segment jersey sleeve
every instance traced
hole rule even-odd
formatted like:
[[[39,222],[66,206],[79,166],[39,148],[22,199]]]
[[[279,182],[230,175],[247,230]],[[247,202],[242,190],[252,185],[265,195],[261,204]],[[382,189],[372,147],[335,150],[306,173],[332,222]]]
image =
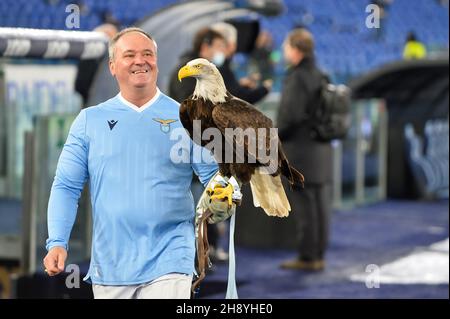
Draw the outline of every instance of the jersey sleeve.
[[[218,170],[218,166],[214,158],[209,150],[205,148],[198,145],[191,141],[191,164],[193,169],[195,173],[199,178],[200,182],[206,187],[208,183]],[[197,155],[201,154],[201,156],[192,156],[192,154],[197,154]]]
[[[86,128],[86,111],[82,110],[73,123],[70,129],[69,134],[58,161],[55,177],[52,186],[48,206],[47,216],[48,220],[48,238],[45,245],[48,250],[56,246],[64,247],[67,251],[70,234],[77,214],[78,202],[80,195],[88,176],[88,167],[87,163],[88,153],[88,149],[85,132]]]

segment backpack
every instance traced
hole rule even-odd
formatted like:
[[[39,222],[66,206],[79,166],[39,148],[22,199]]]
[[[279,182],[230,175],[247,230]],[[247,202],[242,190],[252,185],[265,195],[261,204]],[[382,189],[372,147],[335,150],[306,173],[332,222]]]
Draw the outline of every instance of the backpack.
[[[311,135],[315,140],[323,142],[328,142],[334,139],[343,139],[347,134],[351,125],[351,92],[350,88],[344,85],[338,85],[330,84],[325,77],[322,82],[319,94],[320,95],[318,104],[314,109],[309,111],[309,117],[311,125]]]

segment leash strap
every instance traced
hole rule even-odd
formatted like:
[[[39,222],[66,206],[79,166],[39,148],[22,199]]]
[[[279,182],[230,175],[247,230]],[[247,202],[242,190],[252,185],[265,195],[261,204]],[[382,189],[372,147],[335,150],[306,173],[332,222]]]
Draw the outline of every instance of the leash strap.
[[[229,263],[228,282],[226,295],[225,299],[238,299],[238,296],[236,282],[236,275],[235,277],[236,272],[235,253],[234,244],[234,240],[235,222],[236,214],[233,214],[231,218],[230,224],[229,237]]]

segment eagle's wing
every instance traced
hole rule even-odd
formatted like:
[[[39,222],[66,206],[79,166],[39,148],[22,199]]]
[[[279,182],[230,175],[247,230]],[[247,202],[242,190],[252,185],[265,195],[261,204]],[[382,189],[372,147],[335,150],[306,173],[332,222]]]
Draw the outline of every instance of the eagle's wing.
[[[249,157],[249,161],[254,158],[259,164],[268,164],[266,159],[261,157],[262,154],[266,155],[270,147],[270,135],[273,124],[271,119],[266,116],[252,105],[236,97],[232,97],[225,102],[215,106],[212,113],[213,120],[215,124],[221,131],[225,138],[227,143],[244,148],[244,153]],[[243,130],[243,134],[234,134],[231,136],[225,132],[226,128],[236,129],[239,128]],[[265,127],[265,140],[258,142],[258,137],[261,132],[257,130]],[[245,130],[251,128],[255,134],[246,135]]]

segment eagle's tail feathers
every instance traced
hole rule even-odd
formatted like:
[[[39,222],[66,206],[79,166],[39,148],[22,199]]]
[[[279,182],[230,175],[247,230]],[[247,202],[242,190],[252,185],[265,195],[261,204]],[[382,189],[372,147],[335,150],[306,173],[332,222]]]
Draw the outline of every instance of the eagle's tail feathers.
[[[286,177],[289,181],[291,189],[296,186],[299,186],[304,187],[304,177],[299,171],[289,164],[289,162],[284,152],[281,142],[280,141],[278,145],[279,151],[279,158],[281,174]]]
[[[303,174],[298,171],[297,169],[292,166],[290,166],[290,169],[292,178],[291,187],[294,186],[299,186],[304,187],[304,178]]]
[[[271,175],[262,173],[257,169],[251,178],[250,183],[252,192],[253,200],[255,207],[262,207],[266,214],[270,216],[287,217],[291,209],[290,205],[283,187],[280,176],[271,176]]]

